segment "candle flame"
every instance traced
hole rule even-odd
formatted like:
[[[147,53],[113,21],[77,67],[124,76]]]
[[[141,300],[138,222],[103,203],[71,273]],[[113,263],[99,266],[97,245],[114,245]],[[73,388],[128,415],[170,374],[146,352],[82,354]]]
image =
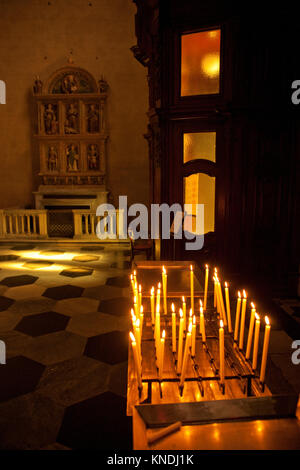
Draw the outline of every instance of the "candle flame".
[[[188,331],[191,335],[192,327],[192,323],[189,323]]]
[[[190,270],[193,271],[193,267],[194,266],[190,265]]]
[[[193,319],[193,323],[195,326],[196,322],[196,318],[194,314]]]
[[[270,322],[268,316],[265,316],[265,321],[266,325],[270,325]]]
[[[200,303],[200,307],[202,307],[202,300],[200,298],[199,303]]]
[[[241,298],[241,294],[239,290],[238,293],[238,297]]]
[[[154,294],[154,290],[155,290],[153,286],[152,287],[150,292],[152,297]]]
[[[136,296],[134,296],[134,304],[136,304]]]
[[[225,282],[225,288],[228,288],[228,284],[229,283]]]
[[[160,304],[157,304],[156,307],[156,313],[159,314],[160,312]]]
[[[140,319],[137,319],[135,323],[137,328],[141,327],[140,326]]]
[[[217,272],[217,268],[215,266],[214,271],[216,274]]]
[[[183,295],[182,297],[182,301],[184,304],[185,301],[185,297]]]
[[[174,314],[175,311],[175,307],[173,302],[171,305],[171,309]]]
[[[193,313],[192,307],[191,309],[190,307],[189,313],[189,317],[192,317]]]
[[[136,340],[132,332],[129,333],[129,334],[132,342],[136,342]]]
[[[209,265],[207,264],[205,265],[206,269],[209,269]]]
[[[134,310],[135,309],[131,308],[131,313],[132,317],[134,314]]]
[[[220,320],[220,328],[223,328],[223,320]]]
[[[140,313],[143,314],[143,305],[141,305],[140,309]]]
[[[252,301],[251,303],[251,308],[254,309],[256,308],[254,303]]]
[[[166,270],[164,265],[162,268],[163,273],[166,274]]]
[[[131,280],[133,280],[133,274],[131,274],[130,277]]]
[[[136,275],[136,271],[135,269],[133,273],[134,275],[135,277]]]
[[[245,290],[243,290],[243,296],[245,300],[247,298],[247,294]]]
[[[166,335],[165,329],[164,331],[163,329],[162,335],[162,339],[164,339]]]
[[[183,310],[180,308],[179,312],[180,316],[181,319],[183,316]]]
[[[200,314],[203,315],[203,307],[201,305],[200,310]]]
[[[256,320],[260,320],[260,319],[259,315],[255,312],[255,316]]]
[[[159,291],[161,287],[161,283],[159,281],[158,286]]]

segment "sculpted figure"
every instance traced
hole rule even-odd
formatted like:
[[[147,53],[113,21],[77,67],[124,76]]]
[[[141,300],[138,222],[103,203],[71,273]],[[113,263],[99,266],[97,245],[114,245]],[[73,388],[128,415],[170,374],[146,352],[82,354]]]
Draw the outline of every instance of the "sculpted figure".
[[[67,154],[68,167],[68,171],[78,171],[79,169],[79,164],[78,166],[79,158],[78,151],[77,147],[73,144],[71,144],[67,149],[66,156]]]
[[[99,112],[95,105],[93,104],[91,104],[89,108],[89,110],[87,118],[87,128],[88,132],[92,133],[99,132]]]
[[[67,134],[74,133],[78,133],[78,111],[76,106],[72,103],[71,103],[68,108],[66,115],[65,128],[65,133],[69,133]]]
[[[42,81],[41,81],[39,76],[36,76],[36,78],[34,84],[33,90],[35,94],[40,94],[42,91]]]
[[[54,120],[55,112],[53,108],[52,104],[48,104],[44,112],[44,116],[45,130],[47,134],[51,134],[52,132],[52,121]]]
[[[48,151],[48,169],[51,171],[56,171],[57,169],[57,152],[55,147],[51,145]]]
[[[94,144],[92,144],[89,146],[88,153],[88,166],[90,170],[98,170],[99,164],[99,154],[97,148],[98,147]]]
[[[65,93],[73,93],[77,92],[79,87],[77,79],[75,75],[73,74],[66,74],[62,80],[62,88]]]

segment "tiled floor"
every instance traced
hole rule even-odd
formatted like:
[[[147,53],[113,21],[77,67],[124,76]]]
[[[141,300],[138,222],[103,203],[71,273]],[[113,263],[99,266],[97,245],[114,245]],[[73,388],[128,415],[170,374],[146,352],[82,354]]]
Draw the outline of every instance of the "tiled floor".
[[[131,449],[131,421],[126,416],[127,353],[129,293],[128,284],[129,253],[126,245],[69,245],[57,248],[50,244],[0,245],[0,339],[6,343],[7,353],[7,363],[0,366],[0,449]]]

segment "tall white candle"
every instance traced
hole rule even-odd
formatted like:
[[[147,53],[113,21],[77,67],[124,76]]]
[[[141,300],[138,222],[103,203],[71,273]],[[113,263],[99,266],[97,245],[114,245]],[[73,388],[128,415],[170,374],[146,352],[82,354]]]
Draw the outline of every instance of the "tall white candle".
[[[239,323],[240,318],[241,300],[241,295],[239,291],[238,293],[237,304],[236,308],[235,323],[234,337],[234,341],[238,341]]]
[[[184,331],[186,331],[186,305],[185,298],[186,297],[182,296],[182,303],[183,319]]]
[[[271,327],[270,324],[268,317],[266,315],[265,320],[265,329],[264,338],[263,349],[261,365],[260,375],[260,379],[259,379],[261,383],[264,383],[265,379],[266,366],[267,360],[268,350],[269,346],[270,332]]]
[[[165,330],[163,330],[161,339],[160,340],[160,348],[159,355],[160,353],[159,368],[159,378],[161,381],[163,377],[163,373],[164,355],[165,337]]]
[[[174,303],[173,302],[171,306],[172,314],[172,352],[176,352],[176,316]]]
[[[156,298],[156,312],[159,304],[159,312],[160,310],[160,293],[161,283],[158,283],[157,293]]]
[[[232,329],[231,314],[230,306],[229,291],[228,283],[226,281],[225,284],[225,291],[226,309],[227,315],[228,329],[229,333],[232,333]]]
[[[206,265],[205,270],[205,279],[204,296],[204,300],[203,309],[206,310],[207,306],[207,301],[208,287],[209,271],[209,267],[210,266]]]
[[[150,292],[150,296],[151,312],[151,320],[153,326],[155,322],[155,304],[154,291],[154,287],[152,287]]]
[[[191,307],[194,314],[194,274],[193,267],[194,266],[190,265],[190,287],[191,303]]]
[[[138,304],[139,312],[142,304],[142,286],[140,285],[139,284],[138,300]]]
[[[253,334],[254,329],[255,315],[256,310],[253,302],[251,302],[251,314],[249,327],[247,343],[246,352],[246,359],[249,359],[251,351]]]
[[[186,374],[187,367],[188,363],[189,353],[191,342],[191,336],[192,326],[193,325],[189,324],[189,328],[186,337],[185,347],[184,354],[180,379],[180,387],[183,387]]]
[[[217,307],[217,295],[216,286],[217,272],[217,268],[214,268],[214,278],[213,276],[214,284],[214,307]]]
[[[183,340],[183,313],[182,309],[180,309],[180,313],[179,330],[178,348],[177,367],[177,373],[179,373],[181,372],[182,360]]]
[[[133,353],[135,367],[136,375],[138,383],[138,387],[141,388],[142,388],[142,380],[141,365],[141,361],[138,355],[138,350],[136,340],[132,332],[130,332],[130,336],[132,349]]]
[[[258,314],[256,312],[255,315],[255,319],[256,317],[255,324],[254,342],[253,351],[252,368],[254,371],[257,367],[258,349],[259,343],[260,323],[260,318]]]
[[[202,337],[202,342],[205,343],[206,343],[206,339],[205,322],[203,309],[201,304],[200,309],[200,330]]]
[[[217,280],[217,286],[219,294],[219,305],[221,316],[225,326],[227,326],[227,322],[225,309],[223,297],[222,288],[221,284],[219,280]]]
[[[164,310],[164,314],[167,314],[167,275],[165,267],[163,265],[162,272],[162,276],[163,294],[163,300]]]
[[[196,338],[196,317],[197,316],[193,315],[192,332],[192,339],[191,352],[191,356],[194,357],[195,357]]]
[[[223,322],[221,319],[220,323],[219,334],[219,345],[220,365],[219,372],[220,376],[220,380],[221,384],[224,384],[225,378],[225,360],[224,353],[225,355],[224,348],[224,333]]]
[[[243,298],[242,303],[241,320],[240,330],[239,345],[239,349],[241,350],[243,349],[244,339],[245,320],[246,311],[247,299],[247,295],[245,290],[243,290]]]

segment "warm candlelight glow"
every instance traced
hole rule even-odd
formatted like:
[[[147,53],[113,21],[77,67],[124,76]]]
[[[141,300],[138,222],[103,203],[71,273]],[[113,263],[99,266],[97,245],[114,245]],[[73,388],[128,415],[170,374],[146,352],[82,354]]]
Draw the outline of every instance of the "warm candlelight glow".
[[[164,266],[162,268],[163,273],[166,274],[166,270]]]
[[[179,312],[180,314],[180,318],[184,317],[183,316],[183,312],[181,308],[180,308]]]
[[[136,340],[132,332],[129,333],[129,334],[132,341],[132,342],[136,342]]]
[[[245,290],[243,290],[243,296],[245,300],[247,298],[247,294]]]
[[[223,328],[223,322],[224,321],[220,320],[220,328]]]
[[[155,290],[153,285],[150,291],[151,295],[154,295],[154,292]]]
[[[256,308],[254,303],[252,301],[251,303],[251,308],[254,309]]]
[[[227,289],[228,285],[228,284],[225,280],[225,286]]]
[[[173,302],[171,305],[171,309],[174,314],[175,311],[175,307]]]
[[[190,265],[190,270],[193,271],[193,267],[194,266]]]
[[[268,316],[265,316],[265,323],[268,325],[270,325],[270,322]]]
[[[239,290],[238,293],[238,297],[241,298],[241,294]]]
[[[166,333],[164,329],[162,333],[162,338],[164,339],[166,335]]]

